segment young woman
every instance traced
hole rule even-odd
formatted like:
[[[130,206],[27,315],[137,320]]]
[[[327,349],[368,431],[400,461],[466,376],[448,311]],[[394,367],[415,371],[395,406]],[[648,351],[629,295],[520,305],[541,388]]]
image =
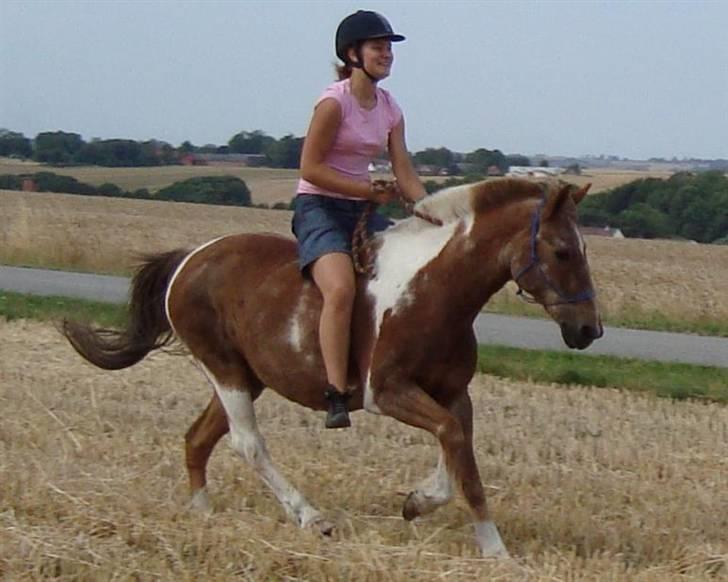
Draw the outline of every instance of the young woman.
[[[321,347],[328,383],[325,392],[329,405],[326,428],[344,428],[350,426],[347,404],[347,369],[349,360],[351,319],[355,293],[355,275],[351,255],[351,240],[356,223],[368,202],[385,203],[402,194],[414,202],[427,194],[413,168],[406,147],[404,121],[400,108],[388,92],[378,87],[378,83],[390,75],[393,60],[392,43],[405,40],[403,36],[394,33],[388,21],[376,12],[359,11],[344,18],[337,29],[335,41],[336,53],[343,64],[337,68],[339,80],[326,88],[317,102],[304,143],[301,160],[301,177],[294,206],[293,230],[298,242],[300,268],[309,274],[322,293],[323,303],[319,329]],[[396,181],[373,185],[368,176],[369,163],[388,150]],[[370,231],[383,230],[390,223],[382,216],[373,212],[368,226]]]

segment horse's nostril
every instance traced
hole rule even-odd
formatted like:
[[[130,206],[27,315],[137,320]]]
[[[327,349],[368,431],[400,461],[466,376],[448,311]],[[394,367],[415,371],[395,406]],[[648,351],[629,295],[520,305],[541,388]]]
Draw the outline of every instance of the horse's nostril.
[[[583,325],[580,331],[582,336],[591,339],[596,339],[602,336],[601,335],[599,328],[593,326],[587,325]]]

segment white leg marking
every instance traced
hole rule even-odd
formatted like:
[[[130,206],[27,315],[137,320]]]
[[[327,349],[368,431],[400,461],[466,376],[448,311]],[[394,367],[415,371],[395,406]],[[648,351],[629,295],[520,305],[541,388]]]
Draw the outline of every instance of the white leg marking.
[[[298,490],[294,487],[280,474],[270,458],[264,440],[258,430],[250,393],[220,388],[218,394],[228,415],[230,424],[232,445],[235,451],[241,456],[247,460],[280,501],[288,515],[303,528],[320,518],[320,513],[310,505]]]
[[[203,487],[195,492],[192,497],[189,504],[190,508],[206,516],[210,516],[213,512],[212,507],[206,488]]]
[[[374,396],[370,381],[371,377],[371,373],[370,370],[367,374],[366,381],[364,384],[364,391],[363,406],[366,411],[375,414],[382,414],[381,410],[376,403],[374,399]]]
[[[169,298],[173,283],[188,261],[196,254],[211,245],[226,237],[227,236],[222,236],[207,242],[201,245],[192,251],[183,259],[174,272],[167,286],[165,297],[165,313],[174,333],[176,334],[173,323],[170,316],[169,305]]]
[[[210,375],[212,381],[228,417],[232,446],[235,451],[249,463],[278,499],[291,519],[301,527],[307,527],[322,520],[321,514],[307,502],[303,495],[280,474],[271,460],[263,438],[258,429],[252,399],[248,392],[219,386]]]
[[[437,467],[434,472],[420,483],[407,499],[406,504],[419,515],[425,515],[446,504],[452,499],[454,492],[452,480],[446,468],[443,451],[440,451]]]
[[[493,521],[486,521],[475,523],[476,540],[483,556],[483,557],[502,558],[500,559],[509,558],[510,556],[503,542],[496,526]]]

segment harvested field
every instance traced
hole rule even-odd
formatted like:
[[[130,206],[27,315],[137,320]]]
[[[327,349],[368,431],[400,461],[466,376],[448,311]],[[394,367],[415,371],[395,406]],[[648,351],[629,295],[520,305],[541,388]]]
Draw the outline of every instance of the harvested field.
[[[476,423],[475,449],[494,515],[517,564],[496,564],[478,559],[465,505],[460,498],[426,518],[409,525],[398,516],[405,493],[434,467],[438,450],[430,436],[389,419],[358,413],[351,431],[321,431],[322,416],[289,404],[270,392],[263,395],[257,408],[261,429],[281,470],[339,527],[335,539],[322,539],[288,524],[277,502],[223,440],[213,457],[209,473],[215,513],[209,520],[188,514],[181,438],[211,393],[187,357],[157,354],[132,369],[105,373],[81,361],[49,324],[0,321],[0,402],[3,412],[0,435],[0,579],[57,578],[79,580],[134,579],[216,580],[349,579],[355,580],[512,579],[545,580],[709,580],[728,579],[728,407],[662,400],[604,389],[568,388],[477,377],[472,385]]]
[[[195,245],[227,233],[268,231],[284,234],[290,234],[290,212],[243,208],[76,196],[59,194],[0,191],[0,263],[57,266],[91,271],[114,272],[124,271],[133,263],[133,254]],[[684,242],[587,237],[591,264],[602,307],[607,314],[659,312],[665,316],[689,321],[728,320],[728,294],[719,291],[728,288],[728,247]],[[493,301],[516,302],[512,289],[508,288],[495,297]]]
[[[46,171],[75,177],[77,180],[97,186],[111,182],[128,191],[145,188],[153,192],[177,182],[197,176],[214,176],[231,175],[244,180],[251,191],[254,204],[264,203],[271,205],[278,202],[289,202],[295,194],[298,177],[298,170],[289,169],[253,168],[231,165],[189,166],[171,166],[128,168],[107,168],[96,166],[66,167],[55,168],[33,162],[23,162],[0,157],[0,174],[19,174]],[[599,168],[588,168],[579,176],[564,176],[570,181],[579,185],[592,183],[591,193],[615,187],[634,180],[648,177],[667,178],[674,172],[664,169],[654,169],[642,171]],[[435,177],[423,177],[422,180],[433,180],[441,182],[447,178]]]

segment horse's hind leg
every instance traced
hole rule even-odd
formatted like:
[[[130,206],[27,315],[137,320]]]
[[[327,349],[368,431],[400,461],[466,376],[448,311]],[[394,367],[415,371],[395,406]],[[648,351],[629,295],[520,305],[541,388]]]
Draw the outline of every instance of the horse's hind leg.
[[[312,507],[299,491],[282,476],[271,460],[264,440],[258,429],[253,403],[254,397],[247,387],[258,383],[249,380],[250,373],[245,371],[239,385],[230,385],[230,374],[226,374],[227,383],[220,382],[212,372],[206,370],[226,415],[231,435],[231,443],[234,450],[247,461],[275,495],[290,518],[302,528],[314,527],[327,536],[333,532],[333,524],[325,521],[319,511]]]
[[[189,478],[191,497],[190,505],[193,509],[206,513],[211,513],[212,509],[206,489],[206,468],[210,456],[219,439],[227,433],[229,429],[224,409],[216,393],[213,393],[213,397],[203,412],[192,425],[185,436],[186,444],[185,448],[186,464]]]
[[[445,452],[441,447],[437,467],[434,472],[421,482],[417,486],[408,496],[403,506],[402,516],[408,521],[427,514],[446,504],[452,499],[454,491],[453,483],[445,463]],[[465,446],[472,448],[472,406],[469,394],[465,392],[447,409],[460,421],[465,439]]]

